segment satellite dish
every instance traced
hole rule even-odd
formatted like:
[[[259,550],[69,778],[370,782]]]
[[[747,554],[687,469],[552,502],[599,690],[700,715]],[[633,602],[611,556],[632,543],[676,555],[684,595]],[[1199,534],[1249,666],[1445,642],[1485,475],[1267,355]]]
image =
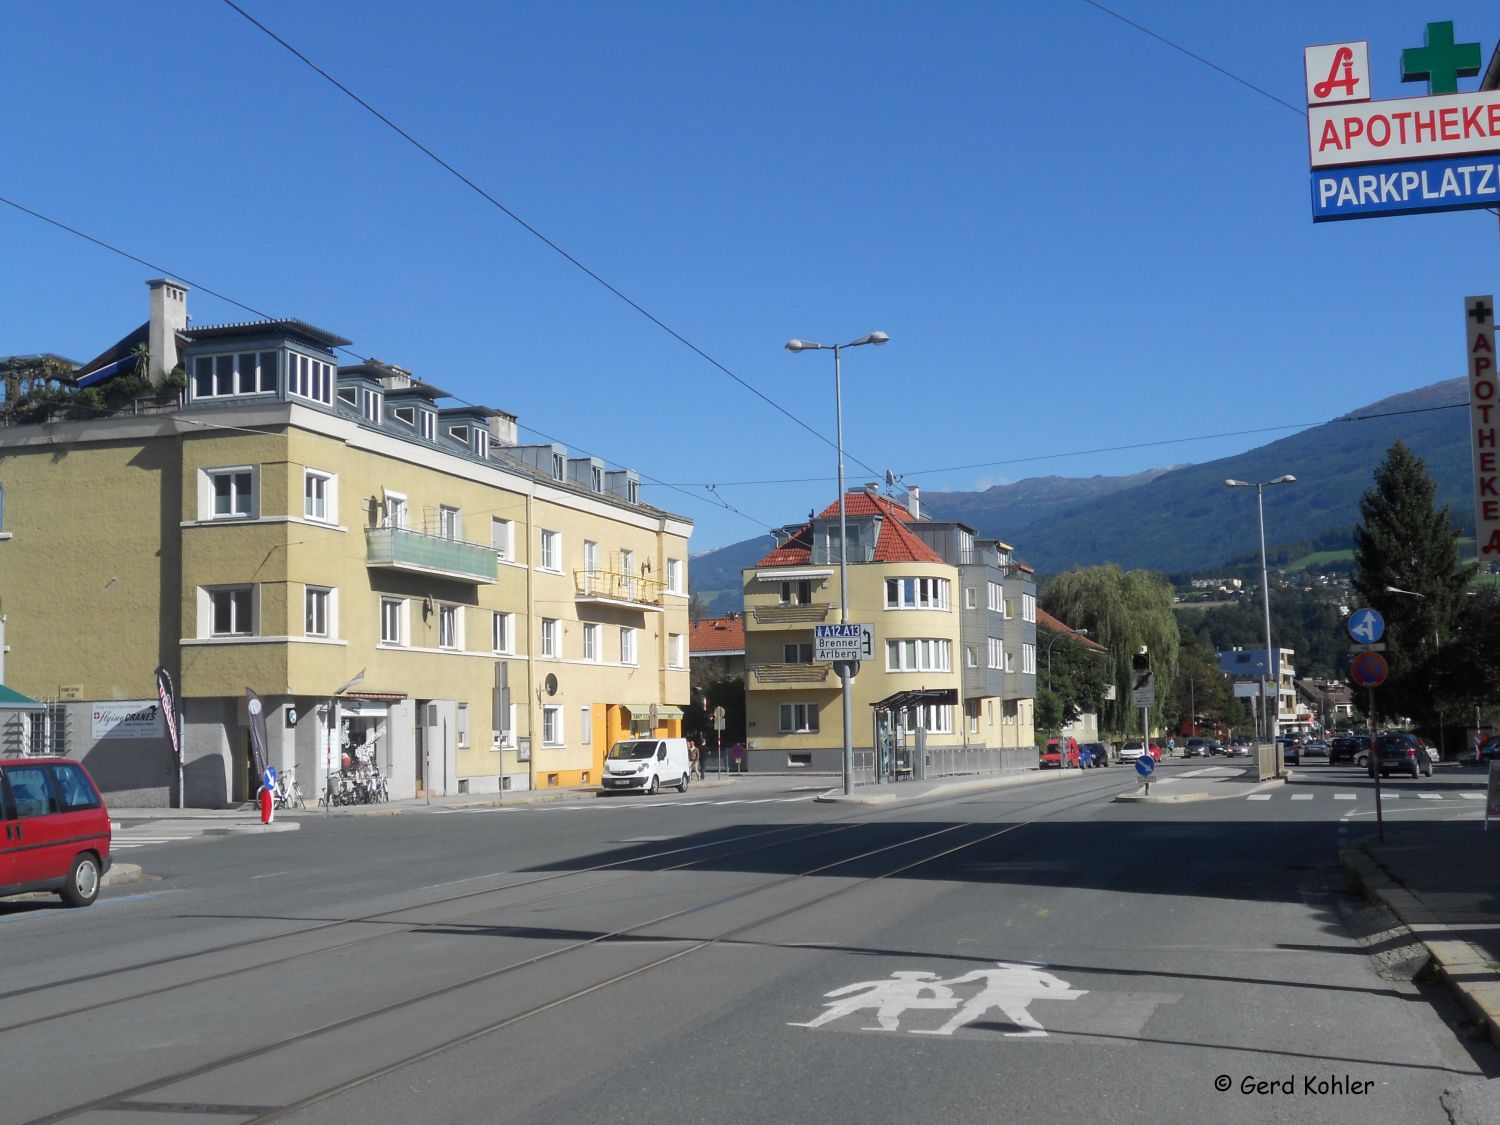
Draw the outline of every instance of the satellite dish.
[[[558,689],[558,681],[554,674],[549,673],[544,679],[543,684],[543,689],[548,697],[555,696]]]
[[[885,482],[888,487],[894,487],[896,480],[895,474],[890,470],[888,468],[885,472]]]

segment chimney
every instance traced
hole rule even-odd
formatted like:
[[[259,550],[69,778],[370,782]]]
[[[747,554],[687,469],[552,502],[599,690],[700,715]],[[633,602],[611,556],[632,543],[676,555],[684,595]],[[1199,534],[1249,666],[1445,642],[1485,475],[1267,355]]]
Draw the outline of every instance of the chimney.
[[[186,286],[163,278],[146,282],[150,290],[150,315],[148,331],[149,368],[147,373],[152,386],[161,386],[166,377],[179,365],[177,333],[185,330],[188,319],[186,311]]]
[[[914,520],[921,518],[920,492],[919,487],[915,486],[908,486],[907,507],[911,515]]]
[[[864,490],[870,497],[878,497],[879,493],[879,486],[878,482],[867,482],[864,486]]]
[[[488,418],[488,427],[492,441],[499,445],[514,446],[518,443],[518,436],[517,417],[508,414],[498,413]]]

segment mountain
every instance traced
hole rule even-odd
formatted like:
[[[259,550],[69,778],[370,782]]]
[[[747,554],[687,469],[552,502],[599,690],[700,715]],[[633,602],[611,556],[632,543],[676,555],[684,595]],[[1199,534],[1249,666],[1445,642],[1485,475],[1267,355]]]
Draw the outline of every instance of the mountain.
[[[1389,446],[1400,438],[1424,460],[1437,486],[1438,505],[1449,505],[1458,525],[1472,524],[1471,461],[1466,408],[1446,408],[1467,402],[1467,385],[1461,377],[1390,397],[1323,424],[1236,455],[1205,463],[1115,477],[1039,477],[974,492],[923,492],[922,511],[931,518],[964,522],[982,537],[1003,539],[1043,577],[1072,567],[1109,562],[1170,573],[1215,568],[1232,559],[1259,555],[1259,540],[1252,491],[1226,489],[1223,480],[1267,481],[1290,472],[1298,481],[1265,490],[1267,545],[1344,538],[1359,518],[1358,501]],[[760,536],[694,557],[690,569],[690,585],[710,614],[740,608],[743,568],[751,566],[774,545],[769,536]]]

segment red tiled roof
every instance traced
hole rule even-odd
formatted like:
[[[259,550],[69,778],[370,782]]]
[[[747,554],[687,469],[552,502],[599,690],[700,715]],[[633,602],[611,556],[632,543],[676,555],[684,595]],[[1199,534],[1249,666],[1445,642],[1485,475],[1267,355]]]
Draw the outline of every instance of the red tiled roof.
[[[881,563],[906,562],[943,562],[942,557],[904,526],[915,521],[908,508],[859,488],[845,493],[845,518],[866,517],[878,514],[884,516],[874,554],[874,561]],[[761,567],[808,565],[811,561],[811,522],[802,526],[786,543],[770,552],[755,565]],[[822,519],[835,518],[839,512],[836,501],[816,517]]]
[[[1039,606],[1036,609],[1036,622],[1039,626],[1057,634],[1068,634],[1072,632],[1069,626],[1054,617]],[[1086,647],[1099,652],[1108,652],[1105,647],[1088,637],[1075,635],[1075,639]]]
[[[745,651],[745,633],[743,617],[735,616],[722,618],[706,618],[690,624],[689,654],[702,654],[726,652],[736,653]]]

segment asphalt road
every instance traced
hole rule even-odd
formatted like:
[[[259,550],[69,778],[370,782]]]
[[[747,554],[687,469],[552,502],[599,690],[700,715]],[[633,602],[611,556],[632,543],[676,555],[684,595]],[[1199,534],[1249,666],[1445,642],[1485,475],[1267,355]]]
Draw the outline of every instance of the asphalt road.
[[[1142,805],[1109,802],[1137,780],[1124,768],[897,808],[813,804],[806,779],[758,779],[649,800],[633,795],[513,809],[304,820],[301,831],[257,837],[153,838],[128,852],[156,880],[108,890],[92,909],[68,912],[34,900],[0,906],[0,1058],[6,1060],[0,1122],[203,1120],[609,1122],[843,1121],[1449,1121],[1438,1099],[1500,1073],[1500,1062],[1410,976],[1387,919],[1350,895],[1335,861],[1337,845],[1373,829],[1371,783],[1353,768],[1311,766],[1266,799]],[[1387,783],[1386,828],[1398,833],[1402,817],[1477,817],[1479,776]],[[1187,785],[1197,762],[1166,762],[1161,779]]]

